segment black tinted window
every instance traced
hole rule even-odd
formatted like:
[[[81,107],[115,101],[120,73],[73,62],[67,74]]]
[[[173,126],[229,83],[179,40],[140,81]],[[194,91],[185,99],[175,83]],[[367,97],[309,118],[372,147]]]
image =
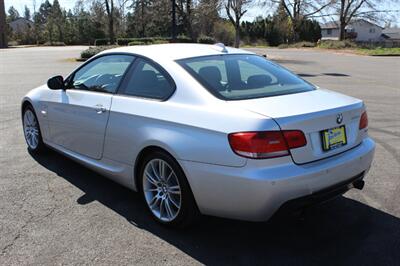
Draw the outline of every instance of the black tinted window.
[[[313,86],[299,77],[287,70],[259,56],[253,55],[220,55],[216,56],[210,56],[178,60],[178,63],[192,75],[207,89],[212,93],[219,98],[227,100],[236,100],[267,97],[295,93],[313,90]]]
[[[125,55],[106,55],[108,56],[103,56],[90,62],[85,65],[74,74],[73,80],[71,85],[71,89],[75,89],[95,91],[113,93],[115,92],[123,76],[123,75],[134,58],[133,56]]]
[[[133,72],[126,78],[128,79],[126,83],[124,82],[123,94],[140,97],[158,99],[162,100],[168,98],[174,91],[174,87],[169,80],[164,72],[155,65],[142,59],[138,59],[136,63]]]

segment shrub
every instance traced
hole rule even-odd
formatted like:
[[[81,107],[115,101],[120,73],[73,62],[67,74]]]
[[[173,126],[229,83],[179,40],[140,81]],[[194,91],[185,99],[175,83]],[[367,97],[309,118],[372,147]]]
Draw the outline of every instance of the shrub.
[[[316,44],[312,42],[308,42],[304,41],[302,42],[300,42],[292,44],[291,47],[298,48],[311,47],[315,47],[316,45]]]
[[[279,50],[280,49],[284,49],[289,48],[289,45],[287,44],[282,44],[278,45]]]
[[[216,42],[214,38],[209,36],[200,36],[198,40],[198,43],[207,44],[215,44]]]
[[[176,39],[176,41],[174,42],[181,43],[195,43],[195,41],[194,41],[190,38],[187,36],[183,35],[179,35]]]
[[[63,42],[47,42],[42,45],[46,46],[65,46],[65,43]]]
[[[235,38],[235,30],[233,26],[230,22],[226,21],[220,21],[215,24],[214,29],[214,36],[217,42],[219,42],[223,43],[228,46],[232,46],[234,44]]]
[[[96,39],[94,43],[95,46],[99,46],[110,45],[110,39],[108,38],[105,38],[101,39]]]
[[[160,40],[162,39],[158,40],[154,40],[153,44],[163,44],[170,43],[170,41],[165,39],[166,40]]]
[[[301,42],[290,44],[281,44],[277,47],[280,49],[293,48],[311,48],[316,46],[316,44],[312,42],[308,42],[305,41]]]
[[[353,48],[357,48],[357,44],[348,40],[343,41],[329,40],[324,40],[320,42],[319,47],[321,48],[332,49],[336,49]]]
[[[88,59],[97,54],[105,50],[112,49],[110,48],[114,48],[117,46],[98,46],[94,47],[90,47],[87,49],[81,52],[81,59]]]
[[[153,43],[167,43],[171,42],[171,38],[169,37],[153,37],[152,40],[153,38]]]
[[[132,41],[131,43],[130,41],[128,45],[131,46],[142,45],[146,45],[147,43],[139,41]]]
[[[119,38],[116,40],[117,44],[117,45],[124,46],[129,45],[129,43],[133,42],[137,39],[133,38]]]
[[[141,44],[152,43],[152,40],[149,38],[120,38],[118,39],[117,40],[117,44],[121,46],[132,45],[139,45],[139,43]],[[131,44],[132,43],[134,44]],[[136,43],[138,44],[135,44]]]
[[[170,39],[169,38],[161,37],[145,37],[143,38],[121,38],[117,39],[117,44],[122,46],[129,45],[152,44],[157,44],[164,43],[168,43]]]
[[[142,42],[146,44],[153,44],[153,43],[155,39],[156,38],[149,37],[146,37],[142,38],[137,38],[132,41]]]
[[[241,46],[250,47],[268,47],[269,45],[269,43],[264,39],[257,39],[252,41],[251,42],[249,38],[245,37],[241,39]]]

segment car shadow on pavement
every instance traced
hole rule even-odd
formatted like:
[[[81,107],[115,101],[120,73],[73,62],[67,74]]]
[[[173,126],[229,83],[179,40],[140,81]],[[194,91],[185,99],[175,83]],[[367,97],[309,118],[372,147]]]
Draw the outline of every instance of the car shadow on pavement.
[[[55,152],[50,151],[47,155],[31,155],[37,162],[83,191],[84,195],[77,199],[77,204],[86,204],[96,200],[128,220],[132,225],[148,231],[179,249],[201,263],[215,265],[264,265],[268,264],[327,265],[398,265],[400,261],[400,219],[359,202],[345,197],[340,197],[325,204],[309,209],[302,218],[294,216],[276,217],[269,222],[259,223],[244,222],[210,217],[202,217],[198,223],[189,228],[181,230],[170,229],[153,221],[148,213],[145,205],[138,193],[133,192]]]

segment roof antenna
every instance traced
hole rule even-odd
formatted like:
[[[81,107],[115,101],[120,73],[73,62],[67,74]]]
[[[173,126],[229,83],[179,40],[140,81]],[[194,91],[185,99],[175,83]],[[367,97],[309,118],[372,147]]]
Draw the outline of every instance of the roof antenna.
[[[222,49],[221,52],[226,53],[228,53],[228,51],[223,43],[217,43],[214,45]]]

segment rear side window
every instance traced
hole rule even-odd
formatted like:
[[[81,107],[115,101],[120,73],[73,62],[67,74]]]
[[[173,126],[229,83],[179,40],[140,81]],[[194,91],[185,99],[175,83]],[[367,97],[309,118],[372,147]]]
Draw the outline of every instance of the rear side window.
[[[133,71],[128,74],[127,79],[124,83],[121,94],[145,98],[149,98],[153,99],[164,100],[171,96],[174,91],[175,87],[172,82],[167,75],[161,68],[150,62],[140,58],[136,61],[134,66]]]
[[[287,70],[257,55],[216,55],[178,60],[177,62],[195,78],[207,89],[218,98],[226,100],[237,100],[258,98],[297,93],[314,90],[314,86]]]

